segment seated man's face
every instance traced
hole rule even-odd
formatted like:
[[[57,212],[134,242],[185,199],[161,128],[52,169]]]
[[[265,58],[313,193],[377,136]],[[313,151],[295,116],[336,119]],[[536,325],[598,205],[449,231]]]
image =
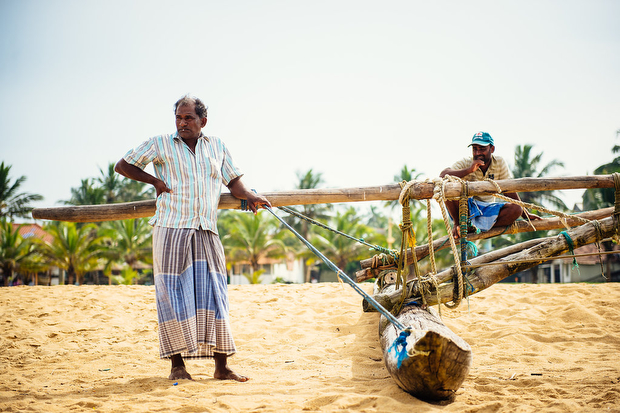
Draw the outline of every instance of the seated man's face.
[[[489,145],[485,146],[474,144],[472,147],[472,154],[474,160],[479,160],[483,161],[485,166],[489,165],[491,160],[491,156],[494,151],[494,145]]]

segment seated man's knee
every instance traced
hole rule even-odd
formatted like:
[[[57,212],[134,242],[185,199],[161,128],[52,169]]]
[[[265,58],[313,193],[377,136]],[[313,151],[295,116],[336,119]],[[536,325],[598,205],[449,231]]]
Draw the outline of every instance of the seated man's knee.
[[[510,203],[506,203],[501,209],[499,213],[498,218],[494,226],[509,226],[521,216],[522,212],[522,208],[518,205]]]

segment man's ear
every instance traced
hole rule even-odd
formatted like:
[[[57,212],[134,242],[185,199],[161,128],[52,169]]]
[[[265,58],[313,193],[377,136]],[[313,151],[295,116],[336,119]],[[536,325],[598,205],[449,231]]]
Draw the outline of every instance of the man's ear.
[[[493,153],[494,153],[495,149],[494,145],[490,145],[490,152]]]
[[[201,127],[204,128],[206,126],[207,122],[207,117],[205,117],[201,119]]]

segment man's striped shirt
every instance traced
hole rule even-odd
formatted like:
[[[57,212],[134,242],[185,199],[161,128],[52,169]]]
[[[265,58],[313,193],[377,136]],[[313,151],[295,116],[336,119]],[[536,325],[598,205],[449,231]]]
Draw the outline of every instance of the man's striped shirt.
[[[499,156],[492,155],[491,163],[485,175],[480,168],[474,172],[465,176],[462,180],[469,181],[482,181],[486,178],[494,180],[499,180],[510,179],[512,175],[505,160]],[[459,170],[467,168],[473,163],[473,157],[468,157],[456,162],[451,168],[455,170]],[[475,198],[485,202],[495,202],[495,198],[491,195],[486,196],[476,196]]]
[[[227,185],[234,179],[242,175],[241,171],[236,167],[226,146],[219,138],[201,135],[198,139],[194,154],[178,135],[174,133],[154,137],[144,142],[136,148],[129,151],[124,157],[124,161],[143,169],[152,161],[156,177],[164,181],[172,193],[162,193],[157,198],[155,216],[148,221],[150,225],[171,228],[200,228],[217,233],[217,209],[221,192],[222,183]]]

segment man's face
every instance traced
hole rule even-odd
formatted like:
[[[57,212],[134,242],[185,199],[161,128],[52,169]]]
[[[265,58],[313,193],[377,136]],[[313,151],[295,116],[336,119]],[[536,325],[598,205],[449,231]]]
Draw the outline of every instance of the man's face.
[[[491,156],[494,151],[494,146],[492,145],[483,146],[474,144],[472,147],[472,151],[473,159],[478,160],[482,160],[485,166],[489,167],[491,160]]]
[[[196,139],[200,136],[201,130],[207,123],[207,118],[199,118],[195,111],[195,104],[189,104],[177,107],[176,114],[176,126],[179,136],[184,139]]]

